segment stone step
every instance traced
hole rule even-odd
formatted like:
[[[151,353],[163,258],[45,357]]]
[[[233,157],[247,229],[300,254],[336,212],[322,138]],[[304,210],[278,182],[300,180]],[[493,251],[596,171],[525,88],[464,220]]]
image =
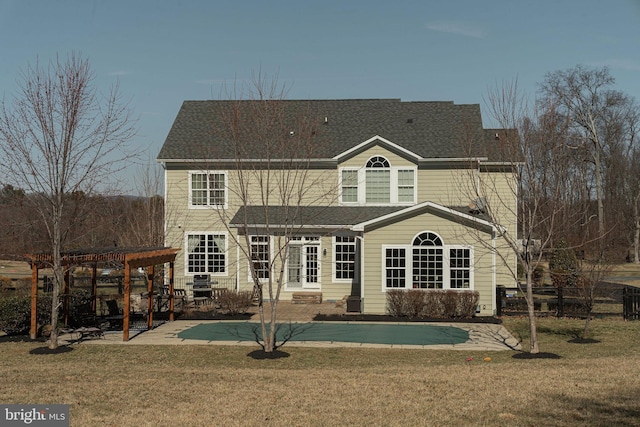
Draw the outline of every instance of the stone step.
[[[293,292],[291,302],[294,304],[318,304],[322,303],[322,292]]]

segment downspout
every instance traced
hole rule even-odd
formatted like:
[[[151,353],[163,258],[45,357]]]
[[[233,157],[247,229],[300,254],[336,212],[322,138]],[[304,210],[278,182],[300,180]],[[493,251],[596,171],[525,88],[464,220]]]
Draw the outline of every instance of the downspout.
[[[361,236],[355,236],[356,240],[360,242],[360,275],[359,273],[360,279],[360,312],[363,313],[364,311],[364,300],[365,298],[364,283],[364,238]]]
[[[497,314],[496,300],[497,284],[496,276],[497,270],[496,261],[497,263],[496,252],[496,233],[494,228],[491,233],[492,239],[492,297],[491,301],[492,307],[492,312],[494,316]]]
[[[236,235],[235,239],[236,245],[236,263],[235,261],[236,267],[236,291],[240,292],[240,276],[239,278],[240,270],[240,250],[239,248],[240,240],[237,233],[237,228],[236,231]]]

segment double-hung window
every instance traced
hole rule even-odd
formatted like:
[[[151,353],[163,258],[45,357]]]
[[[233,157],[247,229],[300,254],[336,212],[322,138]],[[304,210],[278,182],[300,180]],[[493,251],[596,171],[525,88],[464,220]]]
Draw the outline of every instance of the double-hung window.
[[[223,171],[217,171],[213,172],[189,172],[189,206],[193,208],[203,207],[226,208],[227,202],[227,174]]]
[[[224,275],[227,271],[227,235],[224,233],[187,233],[186,238],[186,270],[188,274],[196,274],[207,273]]]
[[[354,236],[335,236],[334,241],[335,273],[334,278],[339,281],[346,280],[350,281],[354,279],[355,272],[356,248],[356,241]]]
[[[250,237],[251,245],[250,251],[251,255],[251,260],[257,279],[268,279],[270,276],[270,272],[271,268],[270,263],[271,258],[270,253],[270,241],[269,236],[263,235],[259,235]]]
[[[345,203],[358,203],[358,171],[351,169],[343,169],[341,176],[341,183],[342,201]]]

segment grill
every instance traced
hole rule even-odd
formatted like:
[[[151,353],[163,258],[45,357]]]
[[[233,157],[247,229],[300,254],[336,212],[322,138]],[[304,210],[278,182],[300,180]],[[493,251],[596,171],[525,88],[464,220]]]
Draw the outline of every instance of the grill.
[[[191,287],[192,288],[193,298],[212,298],[212,291],[210,277],[209,275],[195,275],[194,280]]]

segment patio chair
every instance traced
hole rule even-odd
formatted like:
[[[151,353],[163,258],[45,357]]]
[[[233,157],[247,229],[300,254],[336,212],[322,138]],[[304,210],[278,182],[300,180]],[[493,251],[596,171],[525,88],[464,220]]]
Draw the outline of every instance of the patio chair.
[[[119,308],[116,300],[107,300],[106,302],[109,314],[105,319],[106,320],[115,327],[122,327],[123,320],[124,318],[122,310]]]

